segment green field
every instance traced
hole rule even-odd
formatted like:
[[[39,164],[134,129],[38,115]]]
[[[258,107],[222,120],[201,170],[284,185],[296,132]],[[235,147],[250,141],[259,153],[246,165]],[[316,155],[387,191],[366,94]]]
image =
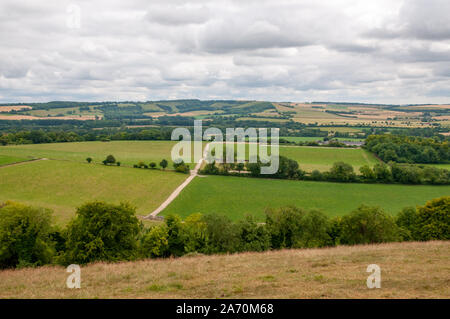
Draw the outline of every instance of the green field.
[[[342,215],[348,213],[363,203],[369,205],[381,207],[391,214],[396,214],[403,208],[409,206],[422,205],[428,200],[450,194],[450,186],[398,185],[368,184],[352,184],[316,182],[247,178],[241,177],[208,176],[195,178],[182,192],[161,214],[165,215],[175,213],[185,217],[193,213],[218,213],[227,215],[234,220],[240,219],[247,213],[254,214],[261,222],[264,218],[264,210],[269,207],[276,208],[289,205],[293,205],[308,209],[320,209],[331,216]]]
[[[288,146],[280,146],[280,154],[298,162],[301,169],[310,172],[314,170],[325,171],[329,170],[334,162],[344,162],[352,165],[357,173],[361,166],[365,165],[374,166],[378,161],[372,154],[363,149],[355,148],[343,148],[295,146],[290,147]]]
[[[312,172],[313,170],[328,171],[335,162],[344,162],[350,164],[354,167],[355,172],[359,173],[359,168],[364,165],[372,166],[379,162],[374,155],[364,149],[358,148],[319,147],[301,146],[287,146],[279,145],[279,154],[286,157],[294,160],[298,162],[300,168],[308,172]],[[245,144],[245,159],[249,160],[249,152],[250,144]],[[266,146],[259,147],[258,144],[257,149],[263,148],[263,153],[267,153]],[[210,147],[210,151],[215,146],[213,142]],[[235,144],[235,153],[238,146]],[[270,154],[270,145],[268,154]],[[225,145],[223,147],[225,150]]]
[[[21,202],[32,205],[53,209],[57,224],[65,224],[74,214],[76,208],[87,201],[100,200],[115,203],[122,201],[128,201],[137,207],[137,212],[142,215],[150,213],[160,205],[173,191],[180,184],[186,179],[188,175],[172,172],[164,172],[159,170],[141,169],[122,167],[98,165],[65,161],[41,160],[12,166],[0,167],[0,202],[10,200]]]
[[[16,156],[10,156],[0,155],[0,166],[12,164],[29,160],[29,158],[20,157]]]
[[[100,163],[105,159],[107,155],[111,154],[124,165],[131,166],[141,161],[147,164],[154,162],[158,165],[161,160],[165,159],[171,162],[171,149],[178,142],[170,141],[122,141],[100,142],[94,142],[57,143],[43,144],[18,145],[6,146],[0,146],[0,155],[24,157],[44,158],[82,162],[86,162],[86,157],[91,157],[94,163]]]

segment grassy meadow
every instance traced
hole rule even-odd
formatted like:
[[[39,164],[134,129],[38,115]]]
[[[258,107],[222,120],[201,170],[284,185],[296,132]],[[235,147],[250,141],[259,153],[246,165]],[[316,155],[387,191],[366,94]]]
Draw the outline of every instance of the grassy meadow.
[[[449,241],[434,241],[432,242],[411,242],[353,246],[342,246],[331,248],[271,251],[260,253],[252,252],[228,255],[195,256],[167,259],[152,259],[133,262],[111,263],[96,263],[83,266],[81,270],[81,289],[66,289],[67,269],[60,266],[50,266],[0,271],[0,298],[260,298],[450,298],[450,292],[448,282],[448,272],[450,245]],[[367,266],[374,263],[382,268],[382,289],[368,289],[366,285],[367,273]]]
[[[178,142],[172,141],[122,141],[100,142],[97,141],[93,142],[56,143],[42,144],[0,146],[0,156],[17,156],[25,158],[44,158],[82,162],[86,162],[86,157],[91,157],[94,163],[100,163],[110,154],[114,155],[117,161],[120,161],[122,165],[131,166],[141,161],[147,164],[154,161],[159,167],[159,162],[163,159],[167,160],[171,167],[171,153],[172,147]]]
[[[100,200],[115,203],[122,201],[128,201],[137,207],[137,213],[142,215],[147,214],[158,207],[187,177],[187,175],[173,172],[165,172],[158,170],[99,165],[66,161],[42,160],[10,166],[0,167],[0,202],[8,200],[16,201],[40,207],[50,208],[54,210],[55,221],[59,224],[64,224],[74,215],[76,208],[87,201]]]
[[[408,206],[423,205],[427,200],[450,194],[450,186],[406,185],[339,183],[266,179],[239,177],[217,176],[196,177],[182,192],[161,214],[166,215],[174,213],[185,217],[193,213],[218,213],[226,215],[234,220],[238,220],[248,213],[255,215],[260,221],[264,221],[264,212],[266,208],[278,208],[284,206],[293,205],[307,209],[319,209],[331,216],[344,215],[355,209],[362,204],[381,207],[391,214],[396,214],[403,208]]]
[[[8,165],[29,160],[28,158],[20,157],[16,156],[12,156],[0,155],[0,166]]]
[[[294,160],[298,162],[300,168],[308,172],[312,172],[313,170],[328,171],[335,162],[344,162],[352,165],[357,173],[359,172],[359,168],[364,165],[372,166],[379,162],[372,153],[360,148],[347,148],[325,147],[297,146],[287,146],[279,145],[279,154],[286,157]],[[270,153],[270,146],[258,146],[257,147],[259,153],[260,147],[264,154]],[[249,151],[250,147],[247,143],[245,146],[245,159],[249,160]],[[210,151],[212,151],[215,145],[213,142],[210,147]],[[235,144],[235,153],[236,151],[238,146]],[[216,154],[220,154],[217,151]],[[225,145],[223,147],[225,150]]]
[[[295,146],[290,147],[288,146],[280,146],[280,154],[298,162],[301,169],[310,172],[314,170],[325,171],[329,170],[335,162],[344,162],[352,165],[357,173],[361,166],[365,165],[374,166],[378,161],[372,154],[363,149],[357,148],[343,148],[321,147]]]

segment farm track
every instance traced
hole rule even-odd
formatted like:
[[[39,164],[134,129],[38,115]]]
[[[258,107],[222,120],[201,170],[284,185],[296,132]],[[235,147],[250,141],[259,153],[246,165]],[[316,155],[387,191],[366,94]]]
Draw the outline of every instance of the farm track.
[[[207,153],[208,152],[210,143],[208,143],[205,147],[203,152],[203,156],[202,157],[196,165],[194,169],[190,171],[190,176],[178,187],[175,190],[158,208],[148,215],[143,218],[147,219],[153,219],[163,210],[174,200],[175,200],[184,188],[198,175],[198,171],[206,157]]]
[[[33,162],[44,160],[50,160],[47,158],[36,158],[38,159],[33,159],[19,162],[11,163],[3,165],[0,165],[0,168],[5,167],[14,166],[28,163]]]

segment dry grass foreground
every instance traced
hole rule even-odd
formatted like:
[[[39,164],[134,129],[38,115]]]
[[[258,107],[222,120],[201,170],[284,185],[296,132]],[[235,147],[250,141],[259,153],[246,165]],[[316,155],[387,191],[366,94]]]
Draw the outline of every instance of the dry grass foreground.
[[[436,241],[421,243],[395,243],[376,245],[300,250],[288,250],[258,253],[246,253],[231,255],[199,256],[111,264],[95,263],[81,268],[81,289],[67,289],[65,284],[68,274],[63,267],[54,267],[48,266],[34,269],[8,270],[0,272],[0,298],[450,298],[450,241]],[[366,271],[368,264],[378,264],[381,268],[381,289],[368,289],[365,281],[369,275]]]

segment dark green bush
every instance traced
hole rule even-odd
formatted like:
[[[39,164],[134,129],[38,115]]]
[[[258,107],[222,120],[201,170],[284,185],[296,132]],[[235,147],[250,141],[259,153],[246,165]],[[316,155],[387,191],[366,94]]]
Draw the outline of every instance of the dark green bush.
[[[177,215],[170,215],[166,217],[165,222],[167,226],[168,232],[168,250],[172,256],[182,256],[185,252],[185,238],[183,235],[183,229],[182,222],[181,218]]]
[[[401,240],[399,229],[392,217],[388,215],[379,207],[370,207],[363,205],[356,210],[342,217],[341,228],[340,243],[352,245],[357,244],[364,244],[388,242]]]
[[[238,223],[239,231],[240,244],[239,251],[264,251],[270,249],[270,235],[264,225],[258,225],[258,224],[252,215],[246,215],[244,219]]]
[[[285,207],[277,210],[268,210],[266,213],[266,226],[271,237],[271,242],[272,248],[293,248],[316,247],[322,247],[330,244],[331,239],[328,233],[329,223],[327,216],[323,213],[318,211],[307,211],[294,207]]]
[[[217,253],[230,252],[230,253],[238,251],[239,243],[240,242],[239,235],[239,229],[236,224],[231,221],[227,216],[212,214],[208,215],[204,215],[203,219],[206,224],[206,232],[208,239],[208,244],[205,250],[206,253]]]
[[[50,263],[55,253],[54,243],[50,235],[52,231],[51,222],[51,211],[46,209],[36,208],[12,202],[7,202],[0,206],[0,268],[6,268],[28,266],[37,266]]]
[[[76,216],[67,227],[67,231],[66,252],[64,258],[61,262],[69,264],[74,263],[82,264],[95,261],[107,261],[130,260],[135,258],[137,254],[137,238],[141,230],[142,225],[135,215],[135,208],[125,202],[118,205],[114,205],[96,201],[89,203],[83,205],[77,209]]]
[[[140,248],[140,256],[145,258],[149,258],[164,257],[169,255],[168,229],[166,225],[152,227],[146,230],[144,235],[142,236]]]
[[[416,239],[421,240],[450,240],[450,196],[444,196],[427,202],[424,206],[418,207],[417,211],[416,228],[417,228]]]
[[[184,239],[184,249],[185,253],[191,253],[196,252],[203,253],[206,251],[208,243],[207,226],[206,222],[203,220],[203,216],[200,214],[192,214],[186,217],[182,226],[182,235]]]

